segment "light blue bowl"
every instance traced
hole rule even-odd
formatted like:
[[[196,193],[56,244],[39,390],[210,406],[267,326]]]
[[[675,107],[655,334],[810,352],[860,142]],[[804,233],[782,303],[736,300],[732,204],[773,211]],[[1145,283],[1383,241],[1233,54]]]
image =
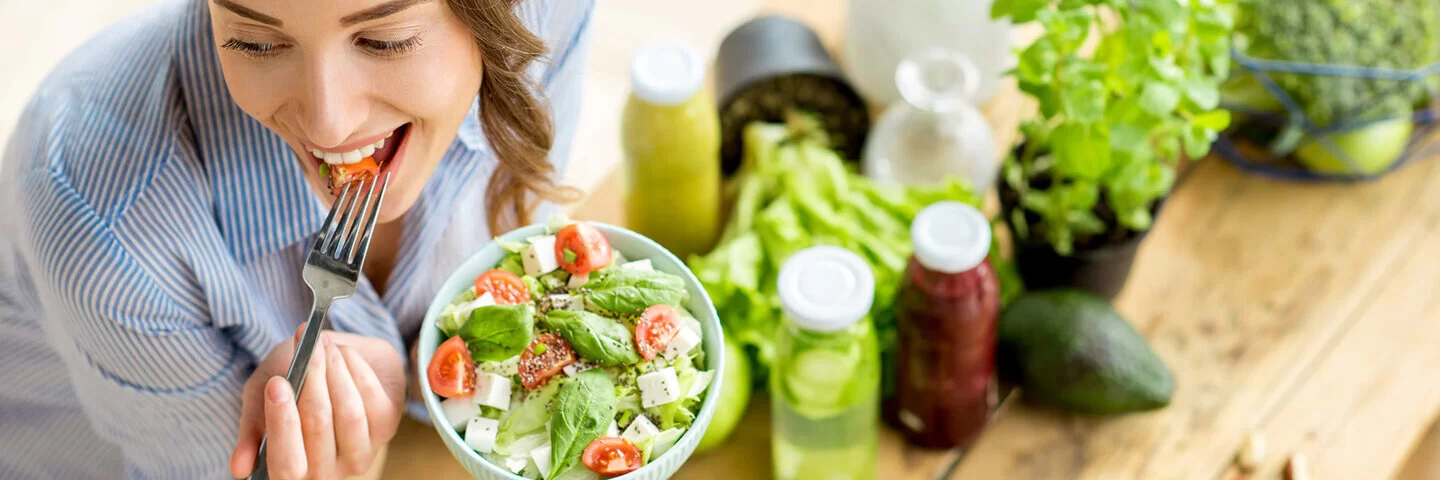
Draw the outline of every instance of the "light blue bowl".
[[[605,234],[613,248],[629,259],[650,259],[654,269],[679,276],[684,280],[690,299],[686,307],[701,323],[703,332],[702,339],[707,369],[714,370],[714,381],[707,390],[698,415],[692,426],[672,448],[637,471],[617,478],[632,480],[658,480],[670,478],[690,456],[700,441],[714,414],[725,374],[723,333],[715,308],[699,281],[682,261],[657,243],[628,229],[596,222],[588,222]],[[426,373],[427,366],[441,339],[441,333],[435,325],[435,317],[462,291],[472,286],[477,276],[499,264],[506,254],[496,243],[491,242],[470,258],[451,274],[430,304],[420,334],[415,367],[426,408],[432,419],[443,419],[442,399],[431,391]],[[510,480],[523,478],[491,463],[465,444],[462,437],[444,421],[434,421],[434,426],[449,451],[474,478],[485,480]],[[522,241],[526,238],[544,234],[544,226],[537,224],[512,231],[500,237],[508,241]],[[574,468],[586,468],[579,464]]]

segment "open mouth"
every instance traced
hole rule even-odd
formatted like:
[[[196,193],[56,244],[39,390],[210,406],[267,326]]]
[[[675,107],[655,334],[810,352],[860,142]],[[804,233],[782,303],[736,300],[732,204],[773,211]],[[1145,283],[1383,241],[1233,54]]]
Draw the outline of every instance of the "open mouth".
[[[385,172],[393,171],[400,162],[400,154],[408,139],[408,131],[410,124],[406,123],[397,128],[388,135],[372,144],[342,153],[328,152],[313,149],[309,152],[311,159],[317,163],[319,174],[327,179],[332,194],[338,195],[346,184],[371,178]]]

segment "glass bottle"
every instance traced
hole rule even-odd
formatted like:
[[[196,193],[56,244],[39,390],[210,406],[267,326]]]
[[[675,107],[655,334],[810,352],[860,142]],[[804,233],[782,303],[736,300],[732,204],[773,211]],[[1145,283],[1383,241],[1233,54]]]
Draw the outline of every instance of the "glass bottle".
[[[932,183],[959,176],[982,195],[993,184],[999,168],[993,131],[985,117],[972,102],[978,83],[977,69],[967,56],[947,50],[932,47],[904,58],[895,73],[895,81],[904,100],[889,106],[875,126],[867,142],[862,158],[862,168],[865,175],[877,181],[910,185]]]
[[[983,105],[998,90],[1006,73],[1014,64],[1012,29],[1008,19],[991,19],[992,0],[848,0],[843,46],[847,75],[866,98],[885,106],[900,99],[894,80],[895,71],[904,56],[927,47],[944,47],[964,54],[975,62],[981,75],[975,101]]]
[[[932,448],[951,448],[968,446],[976,440],[990,418],[998,393],[995,382],[995,356],[1000,286],[987,256],[991,241],[991,230],[984,216],[972,206],[957,202],[940,202],[923,209],[912,222],[911,235],[914,248],[897,301],[897,332],[898,342],[896,394],[885,403],[885,417],[911,444]]]
[[[778,331],[776,356],[769,380],[772,394],[773,472],[776,479],[875,479],[879,421],[880,366],[878,341],[868,316],[874,297],[874,280],[870,268],[858,255],[839,247],[823,246],[799,251],[784,263],[779,275],[778,288],[786,319]]]
[[[634,57],[630,68],[632,92],[624,108],[621,128],[624,157],[626,220],[628,227],[656,241],[681,258],[709,250],[717,236],[720,223],[720,194],[719,121],[715,103],[709,93],[702,88],[705,76],[705,61],[692,47],[671,43],[657,43],[643,46]]]

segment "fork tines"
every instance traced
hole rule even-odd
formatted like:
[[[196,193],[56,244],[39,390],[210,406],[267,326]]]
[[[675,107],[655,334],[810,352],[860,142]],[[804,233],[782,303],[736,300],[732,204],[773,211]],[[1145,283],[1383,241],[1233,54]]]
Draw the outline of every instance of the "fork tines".
[[[333,204],[314,246],[313,250],[340,261],[358,266],[363,263],[364,255],[368,247],[388,183],[389,173],[380,176],[347,183]]]

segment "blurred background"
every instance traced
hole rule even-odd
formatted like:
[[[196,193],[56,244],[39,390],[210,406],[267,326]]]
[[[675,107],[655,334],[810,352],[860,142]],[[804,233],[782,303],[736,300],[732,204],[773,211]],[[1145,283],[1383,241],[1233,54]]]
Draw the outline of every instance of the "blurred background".
[[[1032,375],[1006,378],[988,407],[994,415],[969,448],[921,449],[892,425],[880,430],[876,457],[881,478],[1281,478],[1301,454],[1315,478],[1440,479],[1440,384],[1433,373],[1440,362],[1440,297],[1436,247],[1440,245],[1440,168],[1430,143],[1440,12],[1432,0],[1312,0],[1268,3],[1140,1],[1134,13],[1088,12],[1080,25],[1109,25],[1066,36],[1060,15],[1034,15],[1038,2],[996,1],[1009,19],[988,20],[991,0],[732,0],[718,1],[602,0],[597,8],[580,125],[565,181],[588,194],[575,216],[642,227],[677,213],[637,209],[630,183],[665,171],[665,160],[630,156],[623,141],[645,142],[647,131],[624,131],[627,105],[640,103],[630,69],[642,47],[662,41],[685,46],[705,61],[703,94],[721,124],[720,152],[696,161],[719,166],[724,215],[747,179],[764,177],[743,150],[755,146],[739,132],[752,122],[797,127],[780,113],[793,106],[822,111],[816,130],[848,175],[881,185],[919,185],[942,177],[959,182],[906,191],[906,201],[958,200],[983,210],[995,228],[992,253],[1006,305],[1050,288],[1078,287],[1130,325],[1168,384],[1142,407],[1076,403]],[[6,68],[0,69],[0,139],[7,139],[30,93],[63,56],[101,28],[155,2],[148,0],[0,0],[0,44],[11,46]],[[764,393],[767,339],[739,322],[725,325],[755,369],[755,396],[740,399],[729,439],[691,459],[676,478],[755,478],[771,472],[770,394]],[[467,478],[429,426],[406,420],[386,464],[385,478]],[[722,232],[726,216],[710,223],[696,246],[681,238],[661,242],[686,254],[703,281],[740,233]],[[1184,17],[1186,40],[1156,36],[1129,43],[1097,39],[1124,26],[1166,29],[1164,20]],[[706,285],[725,318],[768,318],[729,298],[740,281],[721,276]],[[1124,265],[1099,273],[1073,260],[1114,246]],[[1430,57],[1391,60],[1380,54],[1419,41]],[[1374,40],[1345,48],[1306,48],[1333,36]],[[1113,58],[1109,65],[1068,68],[1064,57]],[[799,25],[753,27],[751,20],[778,14]],[[785,258],[762,237],[758,264]],[[874,315],[896,323],[892,292]],[[1091,185],[1089,200],[1058,185]],[[723,41],[747,27],[754,31],[722,50]],[[897,265],[880,283],[905,281]],[[1020,359],[1019,369],[1035,371],[1040,360]],[[1138,60],[1154,70],[1114,67]],[[913,210],[894,221],[917,221]],[[1120,149],[1122,134],[1138,139]]]

